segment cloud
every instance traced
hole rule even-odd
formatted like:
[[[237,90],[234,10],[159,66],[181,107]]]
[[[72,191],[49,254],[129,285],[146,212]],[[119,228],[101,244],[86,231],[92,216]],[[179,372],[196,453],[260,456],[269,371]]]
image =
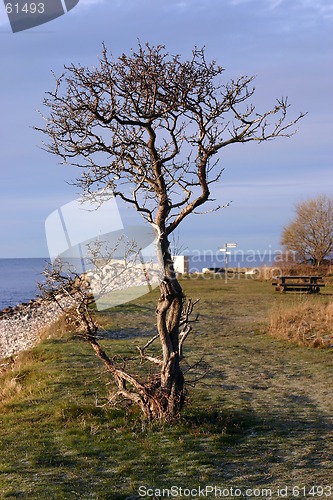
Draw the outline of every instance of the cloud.
[[[325,18],[333,18],[333,6],[331,0],[327,1],[328,0],[299,0],[299,3],[303,8],[314,11],[317,11],[318,14]]]
[[[80,0],[80,1],[79,5],[84,6],[89,6],[97,4],[105,3],[105,0]]]
[[[279,9],[282,5],[284,9],[292,8],[295,11],[302,11],[306,14],[307,13],[314,13],[321,17],[326,18],[333,18],[333,6],[331,0],[294,0],[291,4],[290,0],[229,0],[229,3],[233,6],[238,6],[244,4],[256,4],[262,6],[263,10],[272,10]]]

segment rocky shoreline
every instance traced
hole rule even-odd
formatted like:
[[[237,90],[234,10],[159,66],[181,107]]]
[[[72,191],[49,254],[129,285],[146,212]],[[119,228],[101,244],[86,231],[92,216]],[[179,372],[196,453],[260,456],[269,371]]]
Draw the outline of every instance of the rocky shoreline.
[[[61,307],[54,302],[48,302],[41,298],[12,307],[8,307],[0,311],[0,359],[7,358],[32,347],[38,343],[41,331],[59,319],[64,313],[65,302],[63,302]]]

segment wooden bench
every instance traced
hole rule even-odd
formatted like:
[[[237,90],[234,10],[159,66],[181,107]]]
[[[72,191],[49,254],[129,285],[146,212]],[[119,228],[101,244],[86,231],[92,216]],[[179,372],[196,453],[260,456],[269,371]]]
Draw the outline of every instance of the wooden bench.
[[[325,284],[321,282],[323,277],[319,276],[278,276],[275,281],[272,282],[272,285],[275,286],[275,290],[280,292],[295,291],[311,293],[320,293],[320,288],[325,286]]]

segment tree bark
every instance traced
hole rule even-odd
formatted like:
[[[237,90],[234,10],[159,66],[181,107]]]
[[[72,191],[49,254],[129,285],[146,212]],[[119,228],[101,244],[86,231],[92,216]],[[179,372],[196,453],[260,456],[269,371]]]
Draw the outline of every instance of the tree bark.
[[[160,285],[160,296],[158,302],[156,311],[157,317],[157,330],[159,335],[162,348],[162,364],[160,374],[161,394],[163,402],[164,414],[164,418],[174,418],[179,414],[185,401],[185,395],[184,378],[180,364],[179,339],[179,328],[184,300],[184,295],[180,284],[176,276],[172,260],[169,249],[169,242],[165,236],[161,242],[161,252],[164,278]]]

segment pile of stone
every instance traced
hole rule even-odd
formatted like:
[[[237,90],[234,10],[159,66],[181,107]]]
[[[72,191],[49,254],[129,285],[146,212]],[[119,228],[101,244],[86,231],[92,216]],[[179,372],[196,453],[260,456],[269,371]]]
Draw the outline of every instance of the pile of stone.
[[[66,306],[66,299],[61,299],[61,307],[55,302],[49,302],[40,298],[26,303],[11,307],[6,308],[0,312],[0,359],[9,357],[21,351],[32,347],[38,343],[41,331],[59,319],[64,313]]]

